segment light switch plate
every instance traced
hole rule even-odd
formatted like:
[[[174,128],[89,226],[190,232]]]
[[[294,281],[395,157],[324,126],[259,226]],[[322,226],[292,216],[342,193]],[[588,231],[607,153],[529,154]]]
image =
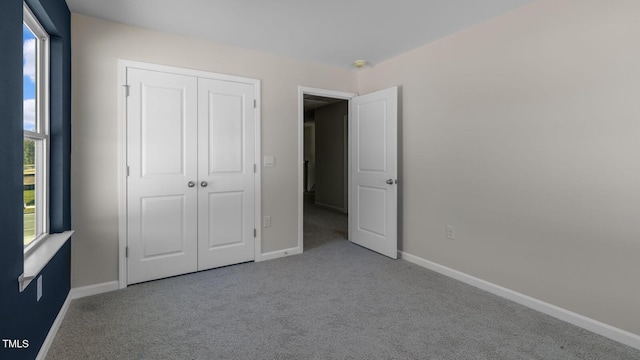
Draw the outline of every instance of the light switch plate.
[[[273,156],[264,156],[263,163],[265,168],[266,167],[274,167],[275,165],[275,157]]]

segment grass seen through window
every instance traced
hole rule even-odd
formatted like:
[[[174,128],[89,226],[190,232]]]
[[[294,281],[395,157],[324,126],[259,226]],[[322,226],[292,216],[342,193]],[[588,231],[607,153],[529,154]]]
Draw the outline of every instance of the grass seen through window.
[[[24,245],[27,245],[36,238],[36,226],[35,221],[36,213],[35,209],[36,201],[36,194],[35,187],[36,183],[35,148],[35,141],[31,140],[24,140],[24,160],[23,180],[24,214]]]

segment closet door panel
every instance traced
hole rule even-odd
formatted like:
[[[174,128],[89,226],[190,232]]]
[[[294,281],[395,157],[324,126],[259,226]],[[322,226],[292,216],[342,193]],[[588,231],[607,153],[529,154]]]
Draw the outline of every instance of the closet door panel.
[[[198,82],[198,125],[199,133],[198,144],[199,148],[198,171],[200,184],[198,206],[198,269],[201,270],[254,260],[254,248],[255,244],[254,231],[254,192],[255,135],[254,86],[249,84],[200,78]]]
[[[197,78],[188,76],[138,69],[127,69],[127,80],[130,90],[127,99],[127,159],[129,170],[127,181],[128,244],[127,275],[130,284],[196,271],[197,265],[197,187],[189,188],[188,182],[197,180]]]

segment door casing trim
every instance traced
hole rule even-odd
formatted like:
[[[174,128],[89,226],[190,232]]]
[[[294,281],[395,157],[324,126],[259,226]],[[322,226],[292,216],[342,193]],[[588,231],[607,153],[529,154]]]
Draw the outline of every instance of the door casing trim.
[[[254,204],[254,226],[256,233],[254,251],[254,262],[262,261],[262,230],[260,225],[262,216],[261,175],[261,80],[184,68],[142,62],[123,59],[118,59],[118,171],[118,240],[119,244],[118,255],[118,288],[123,289],[127,287],[127,261],[126,257],[127,237],[127,113],[126,105],[127,89],[127,69],[132,68],[170,73],[174,74],[249,84],[254,86],[256,105],[254,109],[255,113],[255,133],[254,137],[255,145],[255,161],[256,166],[254,186],[255,195]]]

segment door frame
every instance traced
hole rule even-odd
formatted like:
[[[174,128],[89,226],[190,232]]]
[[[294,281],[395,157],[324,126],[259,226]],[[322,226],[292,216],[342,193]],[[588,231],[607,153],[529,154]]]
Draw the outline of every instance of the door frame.
[[[126,249],[128,241],[127,236],[128,219],[127,208],[127,118],[126,98],[128,90],[127,85],[127,69],[132,68],[204,78],[249,84],[254,86],[256,104],[254,108],[255,114],[255,174],[254,189],[255,193],[254,204],[254,227],[256,231],[254,251],[254,261],[261,261],[262,243],[261,211],[262,207],[261,184],[261,96],[261,80],[204,71],[135,61],[122,59],[118,59],[118,183],[118,236],[119,240],[118,259],[118,289],[127,288],[127,266]]]
[[[345,100],[349,102],[348,111],[348,117],[351,118],[351,99],[359,95],[356,93],[345,92],[309,87],[299,86],[298,90],[298,177],[298,247],[295,253],[302,253],[304,248],[303,243],[304,238],[303,233],[304,195],[303,185],[304,183],[304,95],[310,95],[341,99]],[[348,160],[347,168],[351,170],[351,158],[349,155],[349,149],[345,149]],[[348,178],[346,191],[348,192],[348,187],[351,182],[351,174],[348,170]],[[353,142],[349,139],[349,145]]]

